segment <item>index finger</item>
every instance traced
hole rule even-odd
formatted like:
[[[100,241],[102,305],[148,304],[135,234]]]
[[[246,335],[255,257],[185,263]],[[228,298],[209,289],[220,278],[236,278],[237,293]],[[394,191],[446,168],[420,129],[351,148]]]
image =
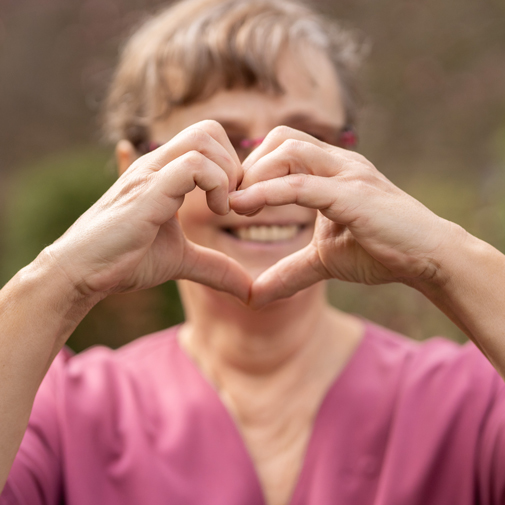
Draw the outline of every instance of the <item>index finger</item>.
[[[193,124],[190,128],[203,130],[207,134],[222,147],[223,147],[232,160],[234,167],[233,171],[227,170],[227,174],[230,180],[230,190],[234,189],[240,185],[243,177],[243,168],[239,158],[223,126],[218,121],[207,119]],[[175,138],[185,132],[187,129],[179,133]],[[228,168],[226,165],[222,168]]]
[[[312,143],[300,140],[288,139],[275,149],[262,157],[245,171],[240,189],[245,189],[256,183],[289,175],[300,174],[315,175],[325,177],[331,177],[339,173],[348,159],[339,153],[331,152]]]
[[[239,159],[224,129],[218,122],[211,120],[203,120],[184,129],[163,145],[139,159],[130,167],[129,171],[140,171],[156,172],[175,160],[193,151],[198,151],[221,168],[227,175],[229,182],[228,191],[235,190],[242,180],[243,176],[243,169]]]
[[[328,146],[325,143],[308,134],[286,126],[279,126],[271,130],[259,146],[251,152],[251,153],[242,164],[245,172],[260,159],[280,146],[287,140],[292,139],[311,143],[319,147]]]
[[[242,166],[237,153],[230,140],[224,128],[218,121],[212,120],[202,120],[194,126],[198,126],[203,129],[226,149],[234,161],[238,166]]]

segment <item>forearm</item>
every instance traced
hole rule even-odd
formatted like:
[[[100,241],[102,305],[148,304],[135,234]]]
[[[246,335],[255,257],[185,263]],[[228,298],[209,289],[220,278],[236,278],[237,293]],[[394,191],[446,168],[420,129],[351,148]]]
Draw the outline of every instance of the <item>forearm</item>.
[[[488,244],[465,232],[461,232],[462,240],[453,244],[451,253],[438,265],[438,274],[431,280],[415,286],[452,319],[483,352],[498,371],[505,379],[505,255]]]
[[[95,302],[78,294],[58,268],[43,253],[40,257],[16,275],[0,292],[0,489],[2,489],[27,425],[34,398],[40,384],[52,361],[76,326]]]

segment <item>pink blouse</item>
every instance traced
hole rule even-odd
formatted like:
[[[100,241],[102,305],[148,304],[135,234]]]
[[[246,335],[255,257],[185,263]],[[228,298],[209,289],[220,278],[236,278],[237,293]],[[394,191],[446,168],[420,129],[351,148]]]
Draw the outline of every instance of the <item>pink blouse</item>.
[[[138,340],[116,351],[99,346],[72,357],[67,350],[59,354],[38,392],[27,432],[0,500],[0,504],[134,505],[265,505],[256,471],[237,428],[218,395],[177,343],[177,327]],[[440,338],[419,344],[367,322],[365,336],[346,367],[328,391],[316,417],[305,460],[289,505],[430,505],[505,504],[505,387],[502,380],[472,343],[461,347]]]

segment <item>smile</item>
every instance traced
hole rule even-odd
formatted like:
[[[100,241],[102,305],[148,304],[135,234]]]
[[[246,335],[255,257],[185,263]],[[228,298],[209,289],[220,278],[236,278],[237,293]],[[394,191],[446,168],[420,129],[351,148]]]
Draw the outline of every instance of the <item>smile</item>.
[[[279,242],[291,240],[307,226],[304,225],[290,224],[292,225],[254,225],[246,227],[228,228],[225,231],[240,240],[254,242]]]

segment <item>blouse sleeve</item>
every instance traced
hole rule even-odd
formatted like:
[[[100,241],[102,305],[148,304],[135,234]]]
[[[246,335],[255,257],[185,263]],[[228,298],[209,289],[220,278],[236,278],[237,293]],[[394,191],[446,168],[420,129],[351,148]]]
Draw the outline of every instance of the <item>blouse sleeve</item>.
[[[481,440],[478,454],[479,460],[477,463],[479,503],[489,505],[505,505],[505,384],[502,378],[496,373],[494,389],[493,401],[489,407],[485,421],[482,427]]]
[[[69,350],[65,349],[59,353],[51,366],[38,391],[35,400],[27,429],[16,457],[4,489],[0,497],[0,505],[58,505],[62,499],[62,471],[58,392],[62,386],[62,377],[66,363],[71,355]]]

